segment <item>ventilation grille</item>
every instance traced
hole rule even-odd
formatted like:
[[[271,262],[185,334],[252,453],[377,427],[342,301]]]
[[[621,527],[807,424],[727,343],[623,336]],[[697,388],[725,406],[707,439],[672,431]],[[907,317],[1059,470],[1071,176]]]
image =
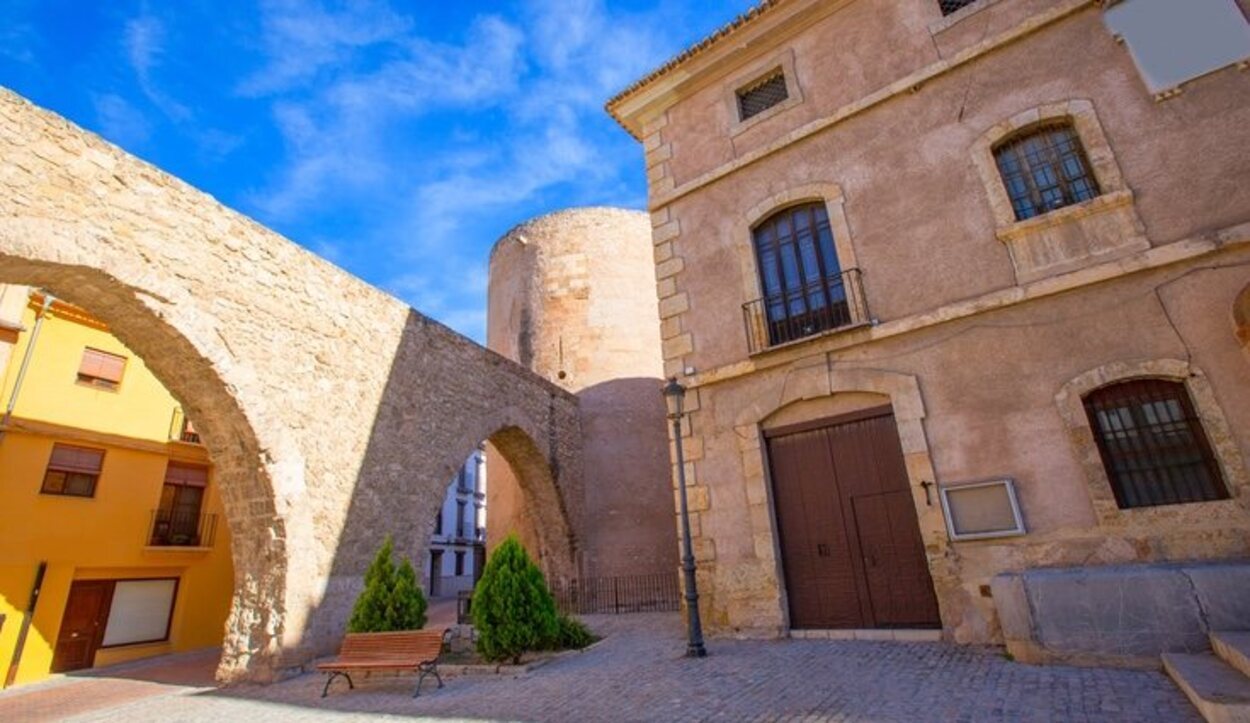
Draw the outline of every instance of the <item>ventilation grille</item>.
[[[784,101],[788,98],[785,76],[782,69],[778,69],[753,84],[737,91],[740,119],[744,121]]]
[[[979,0],[938,0],[943,16],[946,16],[954,13],[961,9],[978,1]]]

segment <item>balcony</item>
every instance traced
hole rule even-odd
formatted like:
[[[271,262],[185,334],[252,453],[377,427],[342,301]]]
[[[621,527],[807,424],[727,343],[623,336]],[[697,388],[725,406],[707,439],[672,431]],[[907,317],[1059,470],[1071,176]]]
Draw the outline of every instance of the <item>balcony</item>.
[[[217,522],[217,515],[175,510],[156,509],[152,511],[150,530],[148,540],[148,546],[153,547],[178,548],[210,548],[214,545]]]
[[[743,304],[743,313],[749,352],[755,354],[768,349],[829,332],[869,323],[871,319],[863,292],[859,269],[850,269],[838,275],[816,283],[794,288]]]
[[[200,436],[193,426],[189,419],[185,415],[180,408],[175,408],[171,419],[170,428],[170,439],[176,441],[192,444],[201,444]]]

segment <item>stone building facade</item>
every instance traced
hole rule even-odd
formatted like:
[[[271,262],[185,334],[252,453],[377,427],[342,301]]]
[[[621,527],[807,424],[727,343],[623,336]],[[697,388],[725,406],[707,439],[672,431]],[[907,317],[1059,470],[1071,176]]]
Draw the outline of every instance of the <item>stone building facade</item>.
[[[1250,540],[1250,370],[1246,326],[1250,274],[1250,91],[1244,62],[1227,64],[1166,92],[1153,93],[1139,67],[1145,52],[1136,37],[1116,38],[1112,4],[1085,0],[980,0],[972,3],[778,0],[762,4],[614,98],[607,108],[645,147],[665,372],[689,386],[684,437],[703,618],[715,632],[770,637],[802,629],[938,627],[947,639],[972,643],[1007,641],[1019,656],[1076,658],[1151,652],[1128,644],[1150,618],[1166,628],[1183,605],[1200,625],[1215,603],[1250,599]],[[1202,456],[1204,488],[1177,504],[1126,498],[1123,443],[1143,431],[1113,427],[1115,413],[1148,414],[1156,402],[1185,414],[1193,452]],[[1189,575],[1162,594],[1152,562],[1230,562],[1218,576]],[[1043,599],[1026,575],[1043,569],[1055,579],[1077,581],[1060,596],[1068,608]],[[1144,616],[1121,630],[1098,616],[1117,600]],[[1250,4],[1228,0],[1218,10],[1239,23]],[[1250,629],[1250,610],[1238,602],[1229,617]],[[1048,629],[1068,623],[1087,626],[1084,636]],[[1099,571],[1115,574],[1103,588],[1088,582]],[[1154,401],[1108,401],[1130,391]]]
[[[646,213],[610,208],[568,209],[522,223],[497,241],[490,256],[487,346],[578,396],[583,430],[584,514],[592,522],[577,543],[581,575],[594,578],[675,573],[678,561],[670,523],[673,505],[666,462],[665,410],[661,394],[661,344],[651,262],[650,225]],[[548,519],[493,451],[488,449],[490,478],[488,540],[495,545],[512,531],[524,541],[534,540]]]
[[[223,681],[272,680],[336,649],[369,560],[388,531],[401,554],[421,560],[449,479],[484,439],[507,458],[547,514],[541,539],[549,570],[571,575],[574,543],[581,531],[581,427],[576,396],[448,329],[160,170],[4,89],[0,92],[0,282],[37,286],[94,314],[163,384],[192,418],[211,461],[232,546],[234,589],[218,675]]]

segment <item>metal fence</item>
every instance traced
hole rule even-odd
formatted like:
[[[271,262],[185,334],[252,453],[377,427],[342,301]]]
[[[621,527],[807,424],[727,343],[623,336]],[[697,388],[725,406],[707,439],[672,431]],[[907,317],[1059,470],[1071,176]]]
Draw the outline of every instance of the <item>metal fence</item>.
[[[603,613],[614,614],[642,612],[676,611],[680,609],[681,593],[677,571],[642,575],[585,578],[569,581],[550,581],[549,586],[559,609],[567,614],[590,614]]]

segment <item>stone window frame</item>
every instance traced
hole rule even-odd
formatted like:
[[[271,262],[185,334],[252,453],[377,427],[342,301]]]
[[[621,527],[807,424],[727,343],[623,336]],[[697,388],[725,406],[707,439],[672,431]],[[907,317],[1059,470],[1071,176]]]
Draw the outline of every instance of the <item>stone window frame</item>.
[[[860,368],[832,370],[823,365],[793,368],[786,374],[775,395],[761,395],[755,403],[741,410],[735,417],[733,429],[737,438],[746,499],[750,508],[762,507],[762,514],[752,510],[750,531],[756,558],[771,566],[778,588],[778,602],[784,626],[788,630],[790,625],[785,579],[780,552],[771,477],[764,438],[764,429],[768,419],[781,410],[795,403],[846,393],[868,393],[887,397],[892,408],[921,536],[944,630],[952,629],[959,587],[958,556],[950,554],[951,542],[942,505],[926,491],[923,483],[938,480],[925,428],[926,409],[918,378],[912,374],[878,369]]]
[[[723,103],[729,118],[730,136],[734,137],[759,124],[803,102],[803,96],[795,70],[795,56],[792,48],[787,48],[754,63],[730,78],[723,93]],[[786,83],[787,99],[745,120],[741,119],[738,94],[740,90],[769,75],[778,69],[781,70]]]
[[[1073,99],[1030,108],[992,126],[974,141],[970,150],[973,162],[985,187],[996,227],[996,236],[1003,241],[1024,235],[1028,232],[1131,203],[1133,199],[1091,100]],[[994,148],[1012,136],[1045,123],[1069,121],[1081,144],[1100,191],[1099,195],[1089,200],[1059,208],[1022,221],[1017,219],[994,156]]]
[[[1250,499],[1250,477],[1228,422],[1206,376],[1200,368],[1185,360],[1163,358],[1155,359],[1111,362],[1086,371],[1064,384],[1055,396],[1055,402],[1088,487],[1091,503],[1100,525],[1114,527],[1137,526],[1148,528],[1185,519],[1204,520],[1219,518],[1235,521],[1243,519]],[[1084,406],[1084,396],[1095,390],[1118,382],[1149,378],[1182,382],[1198,415],[1228,489],[1230,498],[1174,505],[1121,509],[1117,504]]]
[[[859,269],[845,208],[845,200],[841,186],[832,182],[816,182],[795,186],[773,194],[753,205],[736,222],[732,238],[738,239],[735,247],[740,269],[744,302],[761,298],[764,294],[754,247],[754,229],[760,222],[787,208],[805,203],[823,202],[828,216],[840,269],[844,272],[852,268]]]

